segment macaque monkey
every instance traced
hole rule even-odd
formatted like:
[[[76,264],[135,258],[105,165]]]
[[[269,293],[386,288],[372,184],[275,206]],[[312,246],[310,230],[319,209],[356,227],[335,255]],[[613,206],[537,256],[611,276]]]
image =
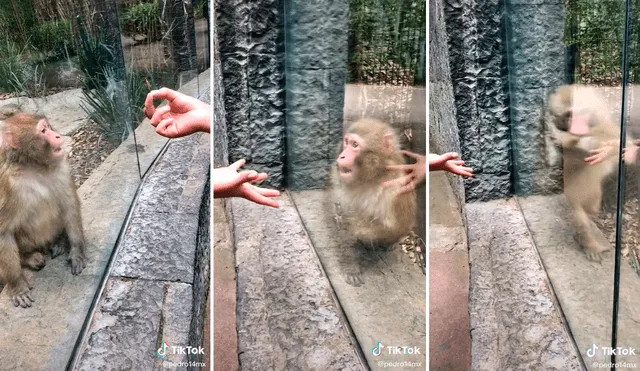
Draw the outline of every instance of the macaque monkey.
[[[62,145],[62,138],[51,127],[44,117],[25,113],[15,113],[3,120],[0,135],[0,219],[0,280],[5,286],[15,306],[30,307],[33,301],[30,291],[32,287],[26,280],[21,267],[26,267],[37,270],[45,266],[44,253],[50,251],[53,258],[67,251],[72,274],[79,275],[85,267],[84,236],[82,226],[79,201]]]
[[[590,217],[600,213],[603,188],[602,183],[605,178],[616,172],[618,163],[618,152],[620,129],[611,119],[611,113],[603,98],[592,88],[580,85],[566,85],[558,88],[549,98],[546,118],[548,131],[546,139],[549,149],[553,149],[549,143],[562,148],[564,187],[564,193],[572,207],[576,241],[584,248],[588,259],[600,262],[602,253],[613,249],[607,240],[597,237],[597,227]],[[629,137],[624,155],[625,164],[635,163],[637,148]],[[550,163],[556,162],[553,157],[556,153],[549,153]]]
[[[400,151],[397,136],[388,124],[372,119],[362,119],[351,125],[344,135],[339,154],[331,174],[331,195],[340,235],[346,249],[353,251],[357,254],[362,252],[362,244],[393,245],[411,232],[414,227],[416,211],[416,197],[415,190],[395,196],[399,186],[385,187],[381,184],[403,175],[399,170],[387,171],[387,166],[405,164],[404,158]],[[347,283],[354,286],[363,285],[358,264],[355,272],[347,273]]]

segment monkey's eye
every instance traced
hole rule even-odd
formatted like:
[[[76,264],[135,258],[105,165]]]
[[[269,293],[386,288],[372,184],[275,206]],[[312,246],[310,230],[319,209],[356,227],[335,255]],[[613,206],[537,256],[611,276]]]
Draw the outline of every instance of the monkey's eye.
[[[353,147],[356,148],[358,147],[358,143],[355,141],[353,141],[352,144]]]

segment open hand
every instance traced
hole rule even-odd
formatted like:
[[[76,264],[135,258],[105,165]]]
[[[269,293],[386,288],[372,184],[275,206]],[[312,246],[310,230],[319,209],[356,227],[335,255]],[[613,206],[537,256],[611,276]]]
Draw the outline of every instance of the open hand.
[[[417,160],[417,162],[413,164],[394,165],[390,165],[386,167],[387,170],[398,171],[403,171],[405,175],[399,177],[382,183],[382,187],[399,186],[401,187],[393,193],[397,196],[409,192],[416,188],[417,185],[424,181],[426,174],[426,160],[425,156],[406,151],[400,151],[404,154]]]
[[[447,171],[457,175],[468,177],[473,177],[473,169],[468,167],[464,167],[464,161],[460,160],[455,160],[459,158],[458,153],[452,152],[440,155],[434,154],[429,154],[429,171]]]
[[[238,170],[245,164],[246,160],[242,159],[226,167],[214,169],[212,174],[214,193],[214,198],[241,197],[256,203],[267,206],[278,208],[279,206],[278,202],[272,198],[280,195],[280,191],[258,187],[252,184],[262,181],[267,178],[267,174],[254,171],[245,171],[238,173]]]
[[[146,116],[150,119],[150,123],[156,128],[156,132],[161,135],[170,138],[182,137],[199,131],[206,132],[210,132],[211,106],[197,99],[167,88],[152,91],[147,95],[143,110]],[[168,100],[168,104],[160,108],[156,109],[153,103],[154,99]]]

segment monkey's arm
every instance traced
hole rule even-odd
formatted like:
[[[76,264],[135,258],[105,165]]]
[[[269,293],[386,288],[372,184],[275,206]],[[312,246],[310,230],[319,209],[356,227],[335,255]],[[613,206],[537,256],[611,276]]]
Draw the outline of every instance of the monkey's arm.
[[[70,250],[68,259],[71,266],[71,271],[74,276],[80,274],[86,265],[84,246],[85,245],[80,206],[79,200],[72,182],[71,180],[69,198],[64,206],[64,217],[65,229],[70,245]]]
[[[24,308],[30,307],[33,300],[29,294],[30,288],[22,273],[19,248],[12,232],[0,232],[0,280],[6,284],[8,292],[11,297],[14,306],[20,306]]]

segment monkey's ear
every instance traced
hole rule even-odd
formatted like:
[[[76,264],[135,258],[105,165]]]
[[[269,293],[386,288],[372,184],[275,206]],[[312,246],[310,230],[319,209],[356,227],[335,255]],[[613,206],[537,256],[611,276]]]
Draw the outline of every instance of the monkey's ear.
[[[383,150],[386,154],[390,154],[394,152],[395,150],[394,141],[394,137],[392,133],[388,133],[384,135],[383,140]]]
[[[0,144],[3,144],[1,143],[6,142],[8,146],[9,146],[14,149],[16,149],[18,148],[18,144],[13,135],[14,134],[9,133],[5,133],[3,137],[1,138],[0,139]]]

